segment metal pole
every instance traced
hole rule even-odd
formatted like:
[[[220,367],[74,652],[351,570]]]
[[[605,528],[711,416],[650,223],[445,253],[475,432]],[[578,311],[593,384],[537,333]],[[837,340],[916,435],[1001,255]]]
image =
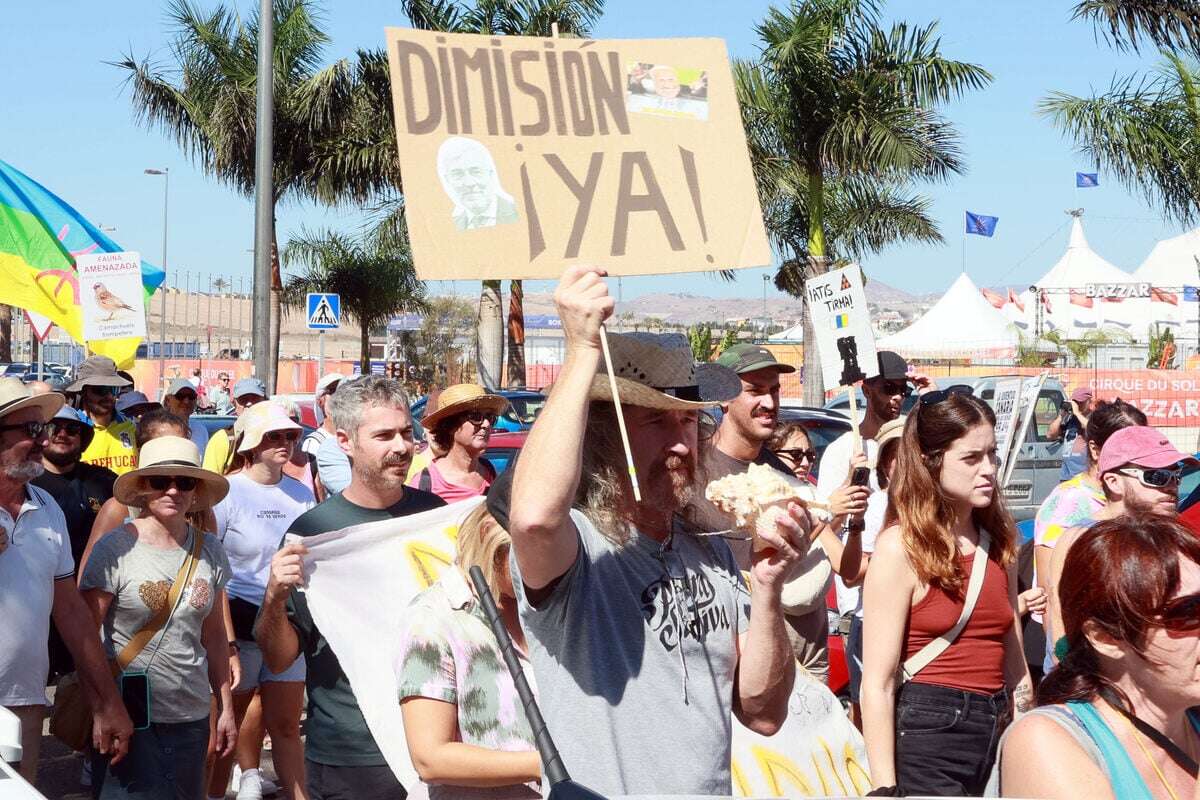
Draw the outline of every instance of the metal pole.
[[[167,323],[166,319],[167,297],[167,283],[166,274],[168,266],[168,230],[169,186],[169,168],[165,167],[161,169],[145,169],[143,173],[151,175],[162,175],[164,180],[162,252],[161,267],[164,272],[164,280],[160,287],[160,314],[159,383],[161,384],[165,375],[165,344]]]
[[[273,239],[273,61],[273,10],[271,0],[260,0],[257,76],[255,194],[255,255],[252,322],[253,334],[254,373],[261,380],[266,380],[271,373],[270,332],[271,250]]]
[[[319,355],[318,360],[318,379],[325,374],[325,330],[319,330],[318,336],[319,346],[318,351]]]

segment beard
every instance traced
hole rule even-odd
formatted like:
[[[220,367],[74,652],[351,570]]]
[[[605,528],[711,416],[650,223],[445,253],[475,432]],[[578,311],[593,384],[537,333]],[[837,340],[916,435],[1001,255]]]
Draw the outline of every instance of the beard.
[[[80,460],[81,453],[81,449],[77,448],[72,450],[64,452],[60,452],[47,449],[43,451],[43,458],[59,468],[64,469],[71,466]]]
[[[1145,500],[1131,493],[1124,498],[1123,502],[1126,514],[1132,516],[1144,515],[1155,516],[1164,516],[1169,515],[1169,512],[1165,511],[1162,505],[1150,500]]]
[[[4,475],[11,480],[22,483],[27,482],[42,475],[44,471],[44,465],[39,461],[24,461],[19,463],[8,465],[3,468]]]
[[[652,474],[656,475],[654,494],[658,503],[669,504],[672,511],[681,509],[688,505],[693,496],[697,469],[696,455],[690,452],[686,458],[673,454],[666,457],[660,466],[655,467]]]
[[[352,473],[361,480],[364,485],[379,490],[392,490],[404,484],[406,475],[402,474],[398,477],[389,472],[389,468],[399,467],[406,468],[412,459],[401,456],[386,456],[378,466],[357,462],[352,462]]]

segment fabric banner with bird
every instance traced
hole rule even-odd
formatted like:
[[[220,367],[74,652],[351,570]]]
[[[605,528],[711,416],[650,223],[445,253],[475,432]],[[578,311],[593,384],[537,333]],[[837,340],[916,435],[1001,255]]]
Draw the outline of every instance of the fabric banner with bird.
[[[84,340],[80,292],[85,290],[79,283],[75,265],[76,256],[95,253],[118,252],[124,250],[67,203],[33,179],[0,159],[0,302],[45,316],[68,332],[75,341],[87,344],[92,353],[109,356],[123,368],[132,366],[140,338],[113,339],[88,343]],[[136,299],[145,303],[165,279],[164,270],[143,261],[141,267],[143,297]],[[135,298],[125,298],[130,304]]]

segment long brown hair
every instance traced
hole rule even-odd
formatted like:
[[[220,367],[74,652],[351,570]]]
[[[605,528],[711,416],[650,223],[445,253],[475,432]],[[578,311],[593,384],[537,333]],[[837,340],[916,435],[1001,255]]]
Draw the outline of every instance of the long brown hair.
[[[971,395],[953,394],[940,402],[919,406],[908,417],[899,445],[894,476],[888,488],[887,524],[898,523],[909,560],[921,581],[944,590],[953,596],[961,596],[964,582],[957,545],[952,530],[956,521],[956,508],[941,490],[940,477],[945,451],[971,429],[982,424],[995,425],[995,415],[986,403]],[[977,527],[986,529],[991,537],[989,557],[1006,567],[1015,559],[1016,529],[997,486],[988,507],[973,509],[972,518]]]
[[[1098,523],[1083,533],[1069,549],[1058,586],[1064,632],[1069,650],[1058,666],[1047,675],[1039,687],[1038,698],[1040,705],[1094,699],[1108,680],[1101,674],[1099,657],[1083,630],[1088,621],[1107,635],[1141,653],[1145,647],[1150,628],[1157,624],[1156,616],[1164,604],[1180,587],[1180,563],[1187,560],[1200,564],[1200,542],[1192,531],[1170,518],[1151,515],[1128,515]]]

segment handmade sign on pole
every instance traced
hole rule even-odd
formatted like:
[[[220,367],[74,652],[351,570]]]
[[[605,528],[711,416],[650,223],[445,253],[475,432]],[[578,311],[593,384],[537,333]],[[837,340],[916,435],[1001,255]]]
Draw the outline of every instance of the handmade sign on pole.
[[[141,260],[138,252],[109,252],[80,255],[76,258],[76,267],[80,290],[80,302],[83,320],[83,338],[88,341],[133,338],[144,338],[146,334],[145,309],[143,298]]]
[[[406,211],[417,273],[422,279],[558,279],[566,262],[583,261],[620,276],[762,266],[771,261],[725,44],[717,39],[594,40],[453,34],[391,28],[386,29],[400,161],[406,189]]]
[[[805,285],[809,311],[813,324],[826,391],[834,391],[878,374],[878,361],[868,307],[863,287],[860,267],[856,263],[807,281]]]
[[[1019,377],[997,380],[994,392],[993,408],[996,418],[996,423],[994,428],[1000,474],[1003,475],[1004,469],[1020,410],[1023,379]]]

